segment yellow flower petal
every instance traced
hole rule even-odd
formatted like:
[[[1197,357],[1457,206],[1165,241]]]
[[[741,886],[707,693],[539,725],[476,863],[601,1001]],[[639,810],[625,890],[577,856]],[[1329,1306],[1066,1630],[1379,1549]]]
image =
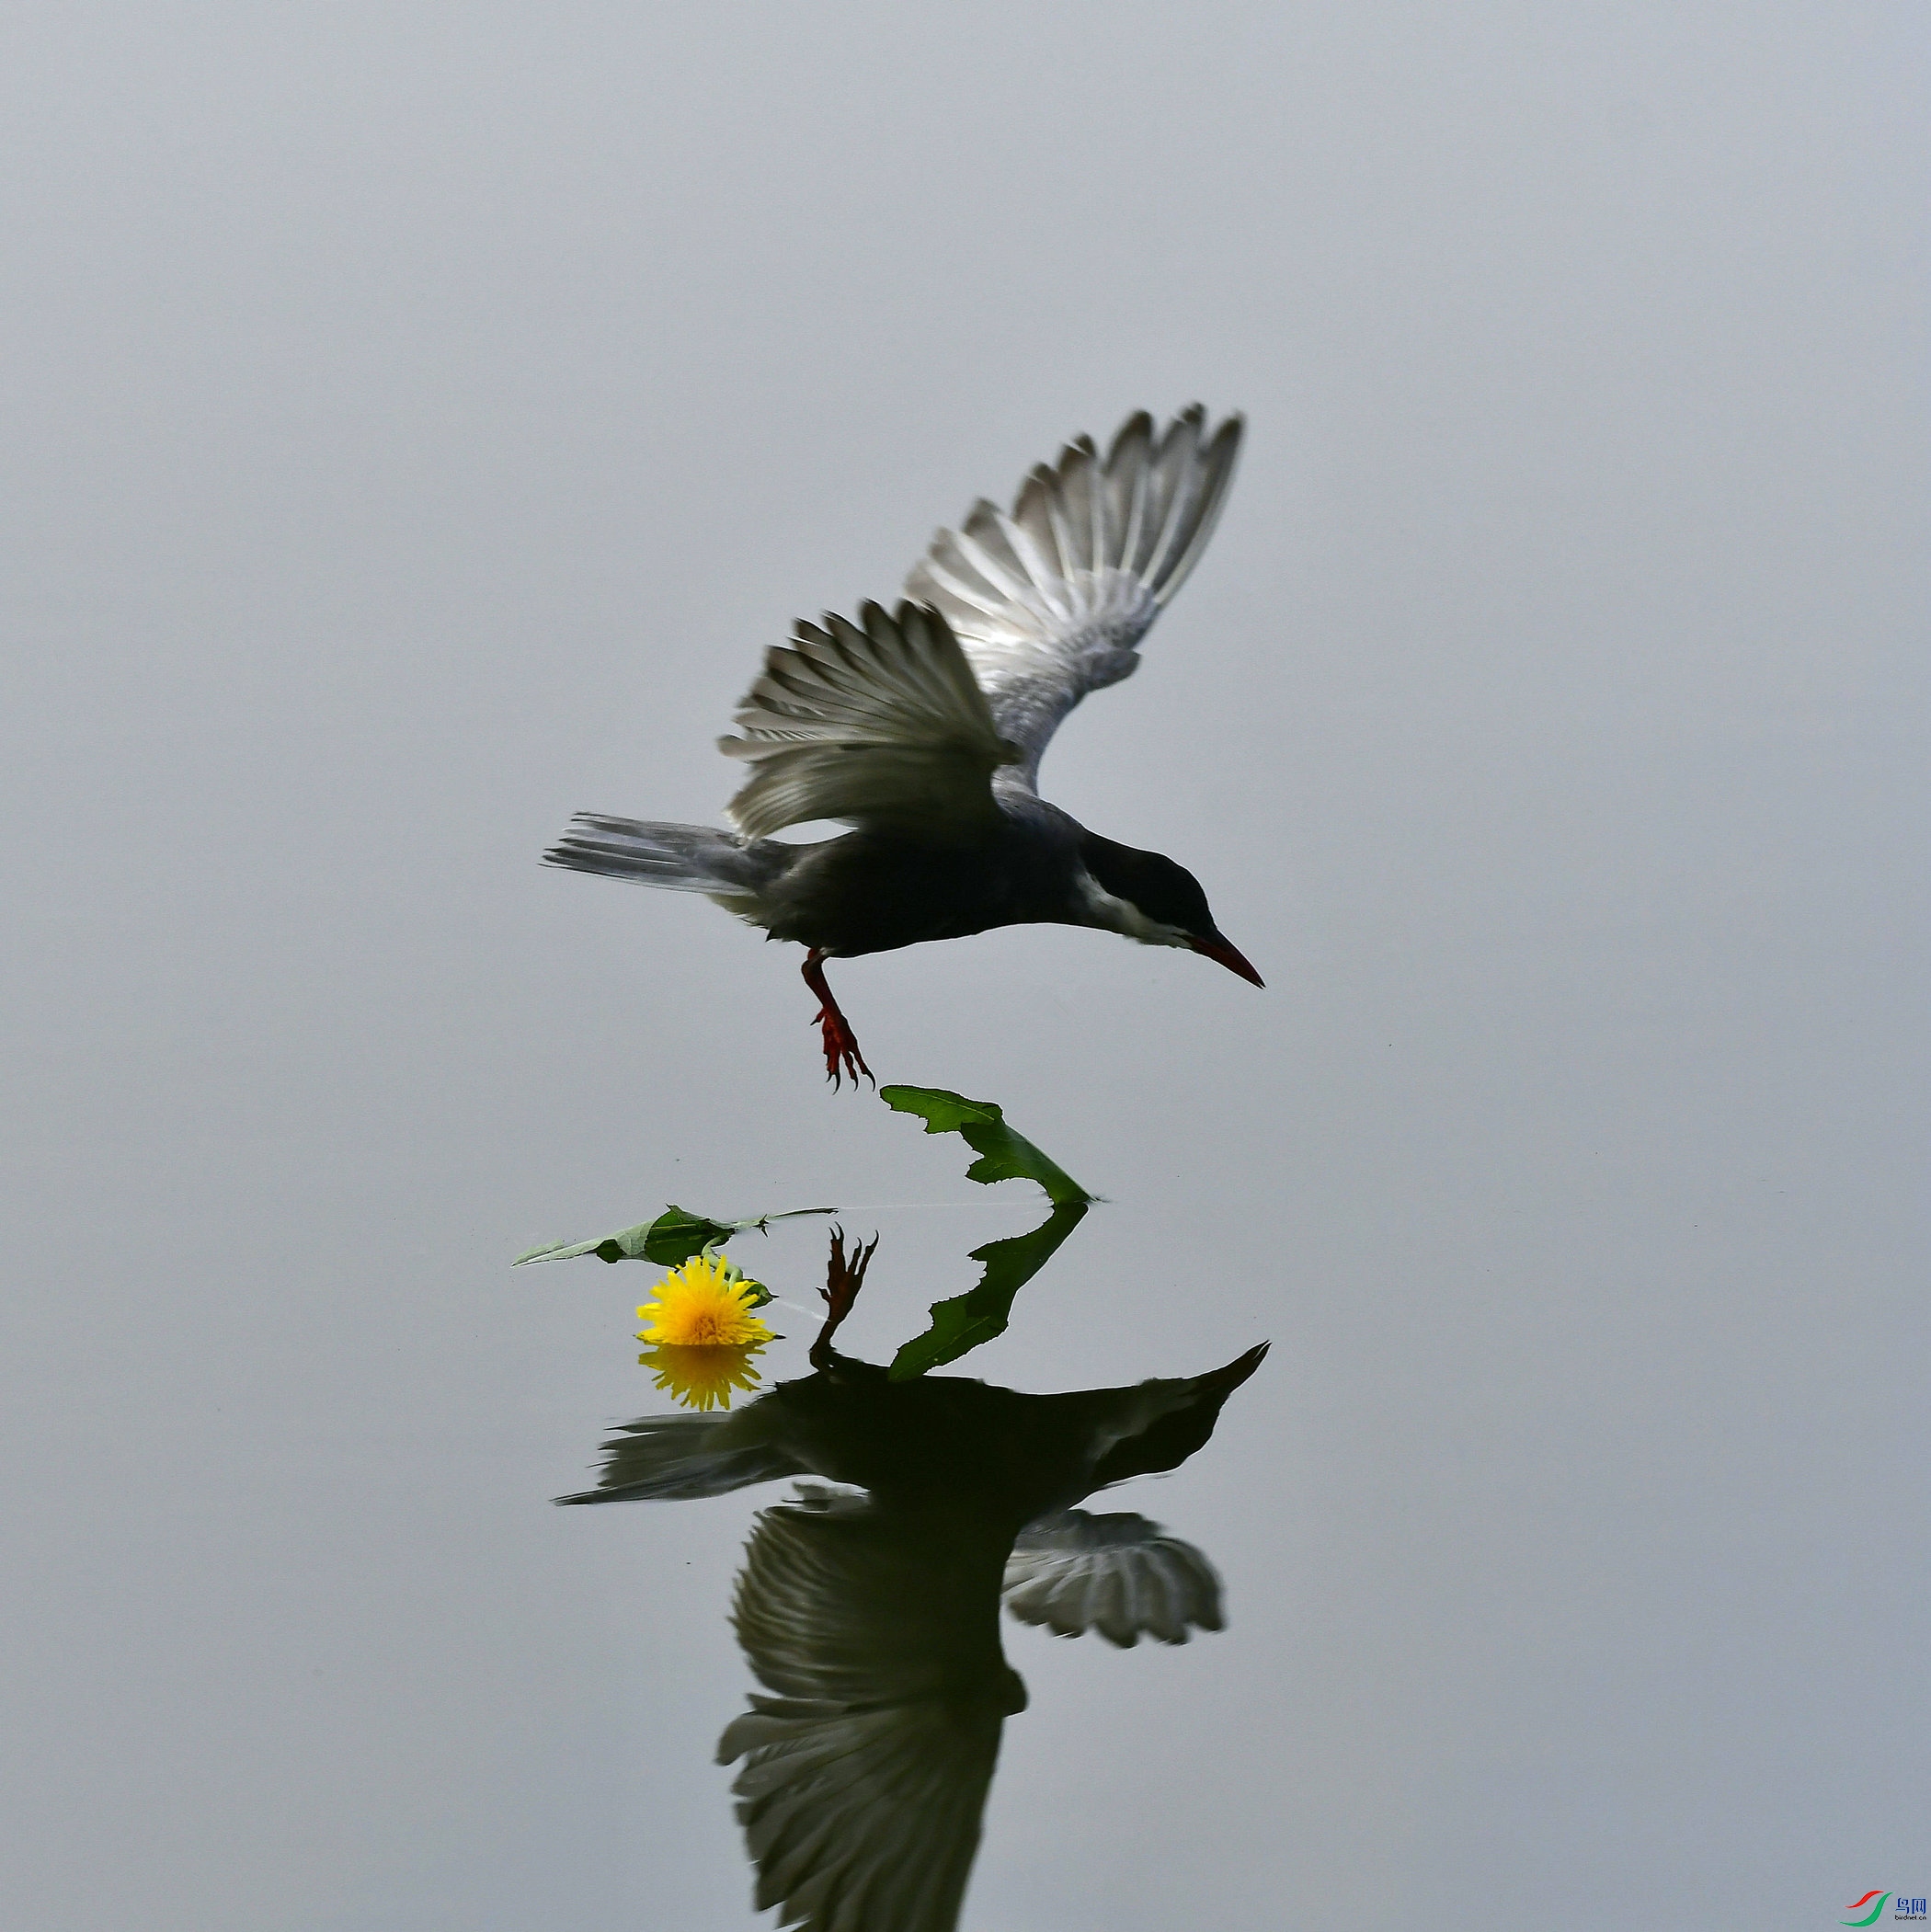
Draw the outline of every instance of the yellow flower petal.
[[[733,1269],[722,1253],[704,1252],[672,1271],[657,1285],[654,1299],[637,1308],[638,1318],[648,1324],[638,1338],[646,1343],[680,1347],[737,1347],[771,1340],[772,1331],[751,1311],[756,1303],[756,1287]]]

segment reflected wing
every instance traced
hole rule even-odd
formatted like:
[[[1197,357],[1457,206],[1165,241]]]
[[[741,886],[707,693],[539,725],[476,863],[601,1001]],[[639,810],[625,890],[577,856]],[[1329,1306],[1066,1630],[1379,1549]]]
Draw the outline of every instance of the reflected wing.
[[[1205,409],[1195,404],[1158,434],[1145,411],[1127,419],[1103,460],[1089,437],[1065,447],[1057,465],[1034,468],[1008,514],[981,498],[958,532],[941,531],[907,581],[907,595],[944,614],[989,698],[1000,733],[1023,749],[1023,779],[1034,784],[1039,760],[1059,722],[1085,694],[1127,676],[1137,665],[1137,645],[1186,577],[1211,534],[1232,474],[1243,423],[1231,416],[1207,436]]]
[[[1039,1520],[1022,1532],[1005,1566],[1003,1589],[1007,1609],[1024,1622],[1047,1627],[1059,1636],[1079,1636],[1091,1628],[1119,1647],[1133,1647],[1143,1634],[1172,1645],[1187,1642],[1192,1629],[1222,1630],[1221,1581],[1204,1553],[1137,1514],[1093,1515],[1072,1509]]]
[[[998,1638],[999,1569],[1011,1532],[996,1525],[886,1511],[863,1496],[818,1494],[761,1513],[749,1545],[733,1618],[754,1674],[776,1696],[757,1696],[721,1737],[718,1761],[746,1760],[732,1787],[757,1871],[756,1909],[783,1906],[779,1922],[825,1932],[945,1932],[955,1925],[973,1858],[1005,1716],[1024,1707],[1023,1686],[1004,1663]]]
[[[766,1441],[757,1439],[760,1404],[754,1403],[735,1417],[697,1413],[648,1416],[620,1426],[620,1433],[602,1446],[605,1462],[596,1489],[554,1499],[560,1503],[578,1504],[623,1500],[686,1500],[719,1495],[748,1485],[802,1474],[802,1466]]]
[[[828,612],[822,627],[800,621],[790,646],[773,648],[735,716],[742,736],[722,737],[719,749],[751,764],[752,773],[732,800],[726,814],[747,838],[761,838],[789,825],[820,817],[900,828],[937,836],[964,835],[998,821],[988,781],[994,769],[1018,756],[1001,738],[972,670],[943,616],[906,602],[893,614],[870,602],[861,610],[862,627]]]

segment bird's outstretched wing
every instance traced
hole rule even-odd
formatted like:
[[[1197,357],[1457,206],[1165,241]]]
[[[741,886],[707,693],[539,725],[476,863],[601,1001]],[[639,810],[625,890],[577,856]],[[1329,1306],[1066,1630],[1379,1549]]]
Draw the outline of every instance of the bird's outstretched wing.
[[[748,1548],[733,1618],[755,1675],[777,1696],[756,1695],[719,1741],[719,1762],[745,1761],[733,1786],[757,1875],[755,1907],[783,1906],[778,1923],[822,1932],[948,1932],[954,1926],[974,1857],[1005,1716],[1024,1707],[1023,1686],[1004,1663],[998,1640],[998,1571],[1009,1532],[883,1509],[865,1496],[817,1494],[761,1513]]]
[[[1060,721],[1086,693],[1124,679],[1137,666],[1137,645],[1189,574],[1209,538],[1231,478],[1243,424],[1236,414],[1207,434],[1205,408],[1194,404],[1159,433],[1145,411],[1126,420],[1103,460],[1090,437],[1065,447],[1056,465],[1034,468],[1008,514],[981,498],[958,532],[941,531],[907,581],[907,596],[943,612],[990,701],[999,732],[1023,749],[1023,777],[1034,785],[1040,757]]]
[[[915,830],[928,838],[967,837],[998,820],[989,783],[993,770],[1021,754],[1001,738],[974,673],[943,615],[907,601],[892,614],[874,602],[863,606],[859,625],[827,612],[822,625],[798,622],[791,645],[768,651],[764,668],[735,714],[741,736],[720,738],[720,749],[752,764],[752,773],[727,806],[727,816],[746,838],[760,838],[792,824],[820,817]]]
[[[1078,1636],[1091,1628],[1119,1647],[1133,1647],[1143,1634],[1171,1644],[1185,1643],[1194,1629],[1215,1631],[1224,1629],[1219,1578],[1204,1553],[1136,1513],[1093,1515],[1073,1508],[1039,1520],[1023,1530],[1005,1566],[1003,1592],[1007,1608],[1022,1621],[1048,1628],[1060,1636]]]

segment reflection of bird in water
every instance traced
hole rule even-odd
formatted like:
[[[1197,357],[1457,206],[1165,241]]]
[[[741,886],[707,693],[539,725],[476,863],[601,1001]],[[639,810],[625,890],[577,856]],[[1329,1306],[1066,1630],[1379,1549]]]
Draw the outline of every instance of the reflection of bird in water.
[[[1204,1555],[1137,1515],[1092,1515],[1071,1505],[1110,1483],[1176,1468],[1209,1439],[1226,1398],[1259,1366],[1265,1343],[1205,1375],[1114,1389],[1033,1396],[953,1377],[889,1382],[884,1369],[840,1355],[821,1338],[811,1378],[780,1386],[737,1412],[644,1417],[609,1443],[600,1485],[564,1503],[710,1497],[764,1480],[816,1475],[852,1489],[801,1483],[799,1494],[760,1514],[738,1584],[733,1621],[753,1671],[766,1689],[722,1736],[720,1761],[745,1760],[733,1788],[757,1872],[756,1907],[786,1906],[780,1922],[826,1932],[937,1932],[956,1923],[1005,1717],[1024,1708],[1025,1690],[1001,1653],[998,1606],[1068,1636],[1092,1629],[1123,1646],[1143,1635],[1183,1643],[1192,1629],[1221,1629],[1219,1581]],[[834,1243],[834,1283],[853,1293],[861,1277]]]
[[[554,864],[704,894],[772,936],[804,944],[829,1077],[870,1071],[824,977],[823,962],[1026,922],[1100,927],[1147,943],[1190,947],[1258,985],[1259,974],[1218,931],[1198,882],[1174,861],[1103,840],[1037,795],[1037,764],[1057,725],[1086,693],[1127,677],[1139,663],[1137,646],[1205,549],[1231,477],[1242,424],[1235,416],[1208,435],[1204,410],[1194,405],[1158,434],[1145,412],[1126,421],[1103,458],[1085,437],[1029,475],[1010,515],[981,499],[958,532],[939,532],[895,613],[867,603],[857,625],[837,616],[797,625],[790,646],[771,649],[721,748],[752,768],[726,811],[733,831],[581,814],[546,858]],[[840,819],[855,829],[823,843],[786,844],[769,835],[816,819]]]

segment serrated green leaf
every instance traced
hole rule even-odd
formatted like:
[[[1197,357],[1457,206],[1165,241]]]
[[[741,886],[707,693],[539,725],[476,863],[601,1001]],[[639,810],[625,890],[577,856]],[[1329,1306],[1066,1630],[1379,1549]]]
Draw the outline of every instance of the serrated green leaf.
[[[645,1230],[641,1258],[665,1267],[678,1266],[707,1248],[726,1242],[743,1224],[715,1221],[671,1205]]]
[[[971,1252],[971,1258],[986,1263],[980,1283],[966,1294],[931,1306],[931,1328],[899,1349],[888,1371],[890,1380],[907,1380],[956,1359],[1005,1331],[1016,1292],[1042,1269],[1087,1213],[1090,1202],[1082,1198],[1057,1203],[1046,1221],[1025,1234],[988,1243]]]
[[[1038,1149],[1005,1123],[998,1103],[974,1101],[947,1091],[892,1084],[878,1091],[880,1099],[896,1110],[924,1118],[928,1135],[956,1131],[980,1157],[967,1168],[966,1178],[988,1184],[1005,1179],[1029,1179],[1038,1183],[1057,1205],[1087,1204],[1096,1199]]]
[[[622,1259],[646,1259],[645,1245],[656,1223],[645,1223],[601,1239],[566,1243],[554,1243],[531,1250],[518,1256],[511,1265],[520,1266],[538,1262],[571,1258],[590,1254],[612,1263]]]
[[[597,1240],[541,1247],[519,1255],[512,1265],[594,1254],[609,1263],[627,1259],[644,1260],[667,1268],[676,1266],[737,1233],[764,1228],[768,1221],[801,1216],[828,1215],[838,1211],[831,1207],[785,1211],[737,1221],[716,1221],[672,1206],[656,1219]]]

